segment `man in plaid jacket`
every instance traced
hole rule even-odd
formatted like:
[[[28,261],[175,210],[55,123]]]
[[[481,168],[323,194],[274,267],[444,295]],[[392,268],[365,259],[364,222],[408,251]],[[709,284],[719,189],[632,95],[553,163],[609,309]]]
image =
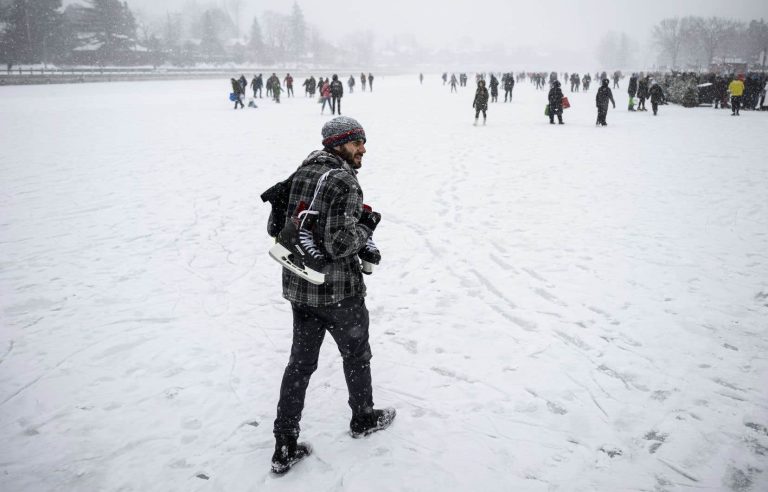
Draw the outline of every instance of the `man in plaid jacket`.
[[[372,356],[368,340],[369,316],[364,300],[366,290],[357,253],[366,245],[380,219],[379,213],[363,209],[363,194],[356,176],[365,152],[366,135],[362,127],[355,119],[341,116],[327,122],[322,129],[324,149],[311,152],[294,175],[287,210],[293,211],[301,201],[312,205],[311,209],[318,212],[315,230],[315,241],[328,260],[324,283],[320,285],[311,284],[288,269],[283,269],[283,296],[291,302],[293,314],[293,341],[290,358],[283,376],[274,429],[276,445],[272,461],[272,472],[284,473],[296,462],[310,453],[309,445],[297,442],[306,391],[310,377],[317,367],[319,353],[326,330],[332,335],[342,356],[352,415],[350,430],[351,437],[361,437],[389,426],[396,415],[393,408],[373,409],[370,361]],[[329,171],[325,181],[318,187],[319,179]]]

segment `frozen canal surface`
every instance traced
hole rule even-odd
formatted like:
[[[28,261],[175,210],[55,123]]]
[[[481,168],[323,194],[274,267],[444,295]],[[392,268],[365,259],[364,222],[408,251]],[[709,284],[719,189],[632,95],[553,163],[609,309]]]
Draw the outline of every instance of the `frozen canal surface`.
[[[620,109],[608,111],[608,128],[595,128],[594,92],[571,95],[564,126],[550,126],[543,115],[546,93],[519,83],[512,103],[491,104],[487,127],[473,127],[473,87],[454,95],[433,75],[420,87],[416,77],[376,77],[373,92],[346,94],[342,110],[365,125],[369,145],[360,176],[366,200],[384,215],[375,236],[384,260],[368,281],[375,402],[399,409],[393,428],[359,441],[346,435],[349,413],[340,357],[328,336],[309,389],[301,436],[316,452],[279,480],[268,474],[276,401],[291,338],[290,305],[280,297],[280,267],[268,257],[267,214],[258,194],[290,173],[312,149],[320,148],[321,106],[301,95],[278,105],[261,99],[258,109],[231,110],[228,81],[148,82],[0,88],[0,489],[4,491],[478,491],[768,490],[768,161],[765,148],[768,114],[663,106],[659,114],[626,112],[624,89],[614,91]]]

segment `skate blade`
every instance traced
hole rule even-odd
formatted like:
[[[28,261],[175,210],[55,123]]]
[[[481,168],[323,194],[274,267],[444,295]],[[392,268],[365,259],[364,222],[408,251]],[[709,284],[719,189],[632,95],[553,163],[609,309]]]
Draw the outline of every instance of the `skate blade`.
[[[295,255],[289,250],[279,243],[276,243],[269,251],[269,255],[284,267],[311,283],[317,285],[323,284],[325,280],[325,275],[321,273],[306,267],[307,266],[302,267],[291,259]]]

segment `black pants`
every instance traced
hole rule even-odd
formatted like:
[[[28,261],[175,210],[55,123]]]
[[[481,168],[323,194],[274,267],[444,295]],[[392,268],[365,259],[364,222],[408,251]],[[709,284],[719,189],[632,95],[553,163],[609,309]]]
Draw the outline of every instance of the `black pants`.
[[[372,356],[369,344],[369,315],[362,297],[352,297],[330,306],[314,307],[292,303],[293,315],[293,340],[290,358],[284,373],[282,381],[276,419],[274,423],[274,434],[298,436],[300,431],[299,423],[304,406],[306,391],[311,376],[317,368],[319,354],[326,330],[332,335],[343,358],[343,368],[349,395],[348,403],[352,410],[353,417],[368,413],[373,407],[370,362]]]
[[[563,110],[564,109],[560,108],[554,109],[550,108],[550,113],[549,115],[550,123],[554,123],[554,119],[556,115],[558,119],[559,124],[563,122],[562,116]]]
[[[287,97],[293,97],[294,95],[294,91],[292,86],[288,86],[287,89]]]
[[[242,99],[243,95],[241,94],[236,94],[237,98],[235,101],[234,109],[238,109],[238,105],[242,108],[244,108],[244,103],[243,105]]]
[[[742,100],[742,96],[732,96],[731,100],[732,104],[732,113],[738,115],[740,110]]]
[[[512,99],[512,89],[505,89],[505,97],[504,101],[507,102],[507,100],[511,101]]]
[[[597,107],[598,111],[597,118],[597,124],[607,124],[606,119],[608,110],[608,106],[607,104],[605,105],[598,105]]]
[[[658,110],[658,102],[655,102],[651,101],[653,114],[656,115]]]
[[[476,109],[476,112],[475,119],[478,119],[481,112],[482,112],[484,120],[487,118],[487,109]]]
[[[331,100],[331,106],[332,114],[336,114],[337,112],[340,116],[341,114],[341,98],[339,97],[333,96]]]

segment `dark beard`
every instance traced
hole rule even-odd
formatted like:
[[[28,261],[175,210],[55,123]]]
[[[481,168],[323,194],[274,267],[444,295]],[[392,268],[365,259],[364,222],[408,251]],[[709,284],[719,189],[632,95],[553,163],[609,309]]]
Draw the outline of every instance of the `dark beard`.
[[[331,152],[341,158],[345,161],[354,169],[359,169],[361,166],[355,162],[354,157],[354,152],[346,151],[343,147],[337,151],[335,149],[331,149]]]

